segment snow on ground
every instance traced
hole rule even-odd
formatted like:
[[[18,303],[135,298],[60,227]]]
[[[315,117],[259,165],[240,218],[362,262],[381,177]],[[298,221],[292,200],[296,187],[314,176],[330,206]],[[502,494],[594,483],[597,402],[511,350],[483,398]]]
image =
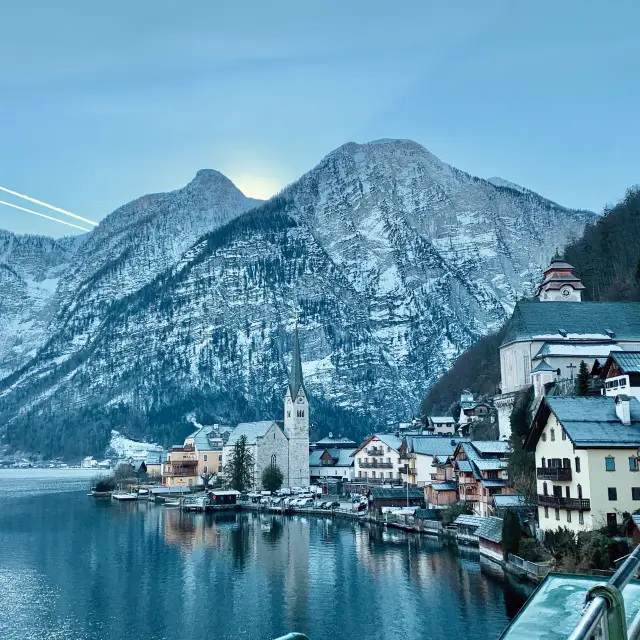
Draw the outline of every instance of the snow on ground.
[[[109,448],[114,450],[117,454],[119,458],[126,458],[142,454],[140,453],[151,451],[162,451],[161,445],[135,441],[126,437],[115,430],[112,430]]]

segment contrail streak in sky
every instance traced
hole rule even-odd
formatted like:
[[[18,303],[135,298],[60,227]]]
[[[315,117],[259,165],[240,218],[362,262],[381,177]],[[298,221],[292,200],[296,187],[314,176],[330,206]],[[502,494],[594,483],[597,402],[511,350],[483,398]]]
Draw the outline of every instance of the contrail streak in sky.
[[[0,186],[0,190],[1,190],[14,196],[21,198],[63,214],[69,216],[86,223],[95,226],[99,223],[85,218],[63,209],[54,206],[31,197],[9,189],[4,187]],[[51,218],[55,220],[60,221],[54,218]]]
[[[53,221],[88,232],[92,230],[63,220],[61,220],[51,216],[40,213],[33,210],[16,205],[2,200],[0,200],[0,204],[8,206],[40,217]]]

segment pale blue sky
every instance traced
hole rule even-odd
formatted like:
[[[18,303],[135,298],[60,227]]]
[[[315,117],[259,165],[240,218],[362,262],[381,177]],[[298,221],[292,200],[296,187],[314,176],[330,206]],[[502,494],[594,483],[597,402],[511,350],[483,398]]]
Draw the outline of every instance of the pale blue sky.
[[[566,205],[597,210],[623,196],[626,188],[640,181],[640,84],[637,79],[640,60],[640,1],[435,1],[324,0],[320,2],[265,0],[222,2],[215,0],[111,0],[105,4],[83,0],[2,0],[0,16],[0,184],[97,221],[126,201],[147,193],[174,189],[186,184],[201,167],[215,168],[226,174],[248,195],[265,198],[313,167],[324,155],[345,142],[397,137],[413,139],[450,164],[481,177],[502,176]],[[74,230],[0,205],[0,228],[60,236]],[[0,198],[31,208],[29,204],[0,193]]]

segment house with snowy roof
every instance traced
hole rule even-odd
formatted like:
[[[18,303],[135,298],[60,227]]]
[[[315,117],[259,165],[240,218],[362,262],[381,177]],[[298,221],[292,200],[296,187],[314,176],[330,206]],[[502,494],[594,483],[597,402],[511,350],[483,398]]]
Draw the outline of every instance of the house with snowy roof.
[[[600,370],[600,376],[604,381],[603,394],[609,396],[615,396],[621,394],[625,394],[640,399],[640,351],[620,351],[611,353]]]
[[[546,384],[560,380],[570,381],[576,378],[582,360],[591,368],[596,361],[604,361],[610,353],[640,350],[640,303],[602,302],[582,302],[582,293],[584,287],[570,265],[560,260],[554,260],[546,271],[535,300],[517,302],[500,348],[501,392],[493,398],[498,412],[500,438],[507,439],[511,433],[509,420],[517,393],[533,385],[537,397],[544,395]]]
[[[466,440],[459,437],[451,437],[431,435],[432,436],[418,436],[404,439],[399,449],[400,457],[404,463],[400,471],[402,479],[412,485],[422,487],[435,481],[438,473],[438,466],[439,460],[445,459],[453,454],[459,443]]]
[[[317,482],[323,479],[334,478],[343,481],[352,481],[354,478],[354,473],[355,459],[352,454],[357,450],[353,448],[326,447],[322,449],[316,449],[311,452],[309,458],[309,465],[311,481],[313,483]]]
[[[403,443],[401,438],[392,434],[380,433],[369,436],[352,454],[354,461],[354,471],[355,481],[375,484],[388,483],[393,484],[401,482],[401,472],[405,463],[400,454],[400,449]]]

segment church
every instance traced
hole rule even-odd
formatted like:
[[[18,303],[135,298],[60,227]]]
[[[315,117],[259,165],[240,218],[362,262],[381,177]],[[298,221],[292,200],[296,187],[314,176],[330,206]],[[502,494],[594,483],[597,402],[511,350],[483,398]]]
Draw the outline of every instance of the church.
[[[253,488],[260,488],[262,472],[270,465],[275,465],[283,472],[283,487],[306,487],[310,484],[309,461],[309,404],[306,390],[304,385],[298,332],[296,327],[294,338],[292,362],[289,379],[284,398],[284,418],[282,422],[271,420],[241,423],[232,431],[223,449],[223,463],[226,465],[238,440],[244,435],[247,440],[247,446],[254,458],[253,479]]]
[[[534,300],[517,302],[500,348],[501,392],[493,398],[498,412],[499,432],[502,439],[510,438],[511,432],[509,420],[517,392],[532,386],[537,400],[543,396],[548,383],[572,385],[583,360],[590,369],[597,363],[604,364],[611,353],[640,351],[640,302],[582,302],[582,294],[585,288],[571,265],[559,259],[554,259],[546,270]]]

